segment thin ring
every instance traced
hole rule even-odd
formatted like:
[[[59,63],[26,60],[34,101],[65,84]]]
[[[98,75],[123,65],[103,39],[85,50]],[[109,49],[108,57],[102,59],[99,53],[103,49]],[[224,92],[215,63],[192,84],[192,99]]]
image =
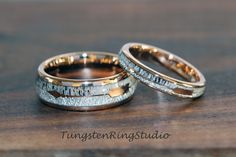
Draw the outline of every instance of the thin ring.
[[[74,52],[56,56],[48,59],[41,63],[38,68],[38,73],[36,81],[36,90],[38,94],[40,99],[47,104],[54,107],[70,110],[82,110],[80,111],[97,110],[112,107],[123,103],[131,99],[133,95],[136,88],[137,82],[132,76],[128,74],[120,67],[118,57],[117,55],[111,53],[101,52]],[[101,72],[104,76],[100,76]]]
[[[199,97],[204,93],[206,81],[202,73],[196,68],[188,62],[181,58],[167,51],[154,46],[141,43],[126,43],[121,49],[119,53],[120,64],[127,72],[140,81],[148,86],[160,91],[166,93],[180,97],[185,98],[195,98]],[[145,59],[151,59],[160,63],[169,69],[171,69],[182,77],[188,81],[180,80],[166,75],[157,71],[142,63],[138,58]]]

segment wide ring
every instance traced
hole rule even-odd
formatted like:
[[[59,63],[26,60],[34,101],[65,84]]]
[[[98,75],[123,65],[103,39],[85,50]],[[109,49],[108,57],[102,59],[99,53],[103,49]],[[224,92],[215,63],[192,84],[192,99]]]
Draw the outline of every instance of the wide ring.
[[[126,43],[121,49],[119,53],[120,65],[130,74],[143,83],[155,89],[168,94],[173,95],[184,98],[196,98],[200,96],[204,93],[205,89],[205,79],[202,73],[196,68],[188,62],[181,58],[165,50],[150,45],[139,43]],[[144,64],[138,59],[146,59],[156,61],[175,72],[188,81],[180,80],[166,75],[157,71],[150,67]]]
[[[132,96],[136,88],[137,82],[132,76],[128,74],[120,67],[118,57],[117,55],[111,53],[99,52],[76,52],[59,55],[48,59],[39,65],[38,70],[38,75],[36,81],[36,90],[41,100],[47,104],[56,107],[71,110],[95,110],[102,109],[110,107],[121,104],[129,100]]]

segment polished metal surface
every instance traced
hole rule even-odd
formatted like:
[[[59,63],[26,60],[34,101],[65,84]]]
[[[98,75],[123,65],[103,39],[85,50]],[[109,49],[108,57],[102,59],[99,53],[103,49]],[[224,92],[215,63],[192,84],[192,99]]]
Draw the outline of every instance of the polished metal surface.
[[[205,79],[202,73],[196,68],[188,62],[181,58],[165,50],[150,45],[139,43],[128,43],[123,46],[120,51],[119,56],[121,66],[130,74],[143,83],[157,90],[173,95],[184,98],[196,98],[200,96],[204,93],[205,89]],[[144,64],[139,60],[144,58],[145,59],[150,59],[154,60],[160,63],[167,68],[173,71],[185,79],[187,81],[180,80],[166,75]]]
[[[123,103],[131,98],[136,88],[137,82],[138,81],[128,74],[120,67],[118,57],[117,55],[111,53],[99,52],[77,52],[71,53],[64,54],[50,58],[45,61],[41,63],[38,69],[38,76],[36,82],[36,89],[39,96],[42,101],[52,106],[70,110],[95,110],[102,109],[118,105]]]

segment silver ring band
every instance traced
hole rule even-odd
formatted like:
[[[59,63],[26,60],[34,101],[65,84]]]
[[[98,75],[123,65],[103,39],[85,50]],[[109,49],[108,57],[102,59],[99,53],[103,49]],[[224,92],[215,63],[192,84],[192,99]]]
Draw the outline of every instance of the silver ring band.
[[[121,104],[129,100],[132,96],[136,88],[137,82],[133,77],[125,72],[119,65],[119,61],[117,55],[111,53],[99,52],[76,52],[74,53],[70,53],[64,54],[50,58],[45,61],[41,63],[38,69],[38,76],[36,80],[36,90],[41,100],[47,104],[56,107],[71,110],[95,110],[102,109],[110,107]],[[101,74],[104,74],[104,76],[96,76]]]
[[[139,43],[126,43],[121,49],[119,54],[120,64],[126,71],[140,81],[148,86],[160,91],[173,95],[184,98],[196,98],[200,96],[204,93],[205,89],[205,79],[201,72],[196,68],[188,62],[181,58],[165,50],[150,45]],[[166,75],[157,71],[142,63],[139,59],[141,58],[148,58],[147,56],[153,60],[158,62],[175,72],[187,80],[187,81],[180,80]]]

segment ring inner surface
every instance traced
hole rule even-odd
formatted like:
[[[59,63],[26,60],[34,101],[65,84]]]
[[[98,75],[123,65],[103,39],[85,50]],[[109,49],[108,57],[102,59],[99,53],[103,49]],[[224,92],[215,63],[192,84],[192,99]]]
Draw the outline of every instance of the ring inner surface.
[[[157,49],[150,47],[139,45],[135,45],[131,47],[130,47],[129,51],[133,56],[144,64],[153,69],[158,71],[159,72],[165,73],[172,77],[182,80],[184,79],[191,82],[196,82],[200,80],[200,78],[196,71],[191,67],[174,57],[172,54],[168,54],[164,52],[162,52]],[[176,72],[174,73],[170,73],[170,70]],[[161,68],[163,67],[159,64],[164,65],[165,68]]]
[[[48,63],[45,67],[44,71],[50,75],[62,78],[73,79],[87,79],[102,78],[112,76],[117,74],[123,71],[123,70],[119,65],[118,58],[114,56],[104,55],[100,55],[94,54],[96,55],[85,53],[84,53],[80,55],[68,56],[57,58]]]

